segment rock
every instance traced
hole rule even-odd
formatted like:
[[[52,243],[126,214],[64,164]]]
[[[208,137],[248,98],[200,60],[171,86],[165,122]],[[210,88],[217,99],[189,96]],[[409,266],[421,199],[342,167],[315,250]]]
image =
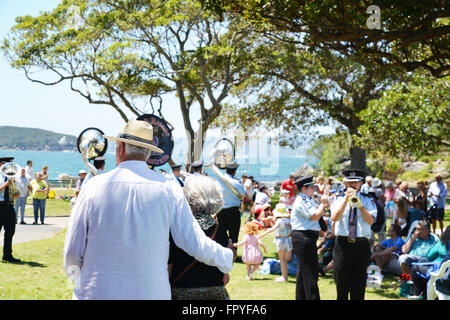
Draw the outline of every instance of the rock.
[[[418,172],[420,171],[428,165],[427,163],[419,161],[415,161],[417,162],[404,162],[403,165],[403,169],[404,171],[413,172]]]
[[[58,175],[58,180],[69,180],[70,178],[70,177],[67,173],[63,173]]]
[[[294,174],[295,178],[296,178],[307,175],[313,174],[313,168],[311,168],[308,164],[304,163]]]

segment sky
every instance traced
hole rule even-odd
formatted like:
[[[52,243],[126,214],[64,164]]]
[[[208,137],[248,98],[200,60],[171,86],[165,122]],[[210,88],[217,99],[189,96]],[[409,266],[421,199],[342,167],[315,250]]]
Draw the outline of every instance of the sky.
[[[46,129],[54,132],[78,136],[87,127],[97,127],[108,135],[115,135],[124,125],[124,121],[117,112],[107,105],[91,105],[87,100],[71,90],[68,81],[52,86],[47,86],[29,81],[22,71],[13,69],[2,55],[0,58],[0,108],[1,112],[0,119],[0,127],[5,125]],[[36,17],[42,11],[53,10],[61,0],[0,0],[0,40],[4,39],[14,24],[17,16],[31,15]],[[173,132],[174,137],[185,137],[185,133],[181,115],[179,111],[177,98],[173,94],[164,100],[163,115],[175,128]]]
[[[0,126],[14,126],[45,129],[59,133],[77,136],[87,127],[96,127],[100,129],[107,135],[115,135],[124,125],[124,121],[117,112],[107,105],[90,105],[87,100],[71,90],[69,82],[51,86],[47,86],[29,81],[22,71],[13,69],[2,55],[0,58]],[[36,17],[42,11],[53,10],[61,0],[0,0],[0,42],[5,38],[13,25],[17,16],[31,15]],[[167,96],[164,101],[163,110],[163,115],[174,127],[173,136],[177,138],[186,136],[176,96]],[[220,135],[219,130],[213,130],[212,135]],[[323,128],[323,131],[330,131],[330,128]]]

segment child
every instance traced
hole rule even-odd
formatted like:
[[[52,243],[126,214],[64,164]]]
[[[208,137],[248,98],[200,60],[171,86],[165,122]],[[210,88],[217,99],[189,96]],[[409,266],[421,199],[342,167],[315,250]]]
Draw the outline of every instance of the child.
[[[292,232],[291,222],[290,219],[290,215],[285,204],[278,203],[273,213],[276,220],[274,226],[261,235],[260,238],[276,230],[274,242],[276,243],[277,252],[279,257],[282,276],[274,280],[280,282],[288,282],[288,261],[290,261],[292,256],[292,241],[290,237]]]
[[[257,225],[252,222],[247,222],[245,226],[245,232],[246,234],[241,242],[232,244],[236,248],[245,244],[242,254],[242,261],[247,265],[247,269],[248,275],[246,278],[248,280],[254,280],[253,273],[256,271],[263,260],[263,256],[259,246],[263,248],[265,253],[268,253],[266,248],[259,239],[260,237],[257,235],[258,229]]]

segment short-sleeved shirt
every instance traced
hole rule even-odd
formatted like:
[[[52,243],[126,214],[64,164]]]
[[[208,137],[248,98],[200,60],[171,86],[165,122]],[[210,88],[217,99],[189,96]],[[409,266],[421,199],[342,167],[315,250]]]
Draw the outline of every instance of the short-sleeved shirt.
[[[350,212],[350,206],[347,202],[347,205],[341,218],[341,219],[335,222],[335,235],[340,236],[348,236],[348,228]],[[357,237],[365,237],[369,239],[372,233],[371,230],[371,226],[363,218],[359,208],[357,208]],[[371,197],[362,195],[359,191],[357,195],[360,199],[362,204],[372,216],[376,219],[377,215],[377,208],[375,202]],[[336,211],[341,205],[345,198],[343,195],[336,198],[336,200],[332,203],[331,208],[332,213]]]
[[[318,210],[318,206],[312,198],[302,193],[300,193],[295,200],[292,208],[291,215],[292,230],[305,230],[320,231],[320,225],[318,220],[311,220],[311,216],[315,214]]]
[[[401,251],[403,244],[404,246],[405,242],[401,237],[397,237],[395,242],[393,242],[393,239],[387,239],[383,241],[380,243],[383,247],[388,248],[396,247],[399,249],[391,253],[394,254],[400,254],[403,252]]]
[[[417,238],[412,245],[410,250],[407,254],[422,257],[426,257],[429,251],[434,245],[440,241],[438,237],[432,233],[431,232],[429,236],[427,239],[423,240]],[[410,238],[406,239],[409,240]]]
[[[36,180],[32,180],[30,183],[30,184],[32,188],[32,195],[33,199],[41,199],[39,200],[46,199],[47,197],[47,193],[45,192],[37,192],[37,190],[42,190],[48,188],[48,187],[47,183],[43,180],[40,180],[38,183]]]
[[[444,208],[445,206],[445,201],[447,193],[447,189],[446,185],[442,182],[439,183],[439,184],[435,181],[431,183],[428,192],[429,197],[430,195],[430,205],[432,205],[436,204],[438,209],[439,208]]]
[[[294,182],[293,182],[289,179],[287,180],[286,180],[282,183],[280,188],[285,190],[289,191],[289,197],[295,196],[294,195],[294,191],[296,190],[296,186]]]

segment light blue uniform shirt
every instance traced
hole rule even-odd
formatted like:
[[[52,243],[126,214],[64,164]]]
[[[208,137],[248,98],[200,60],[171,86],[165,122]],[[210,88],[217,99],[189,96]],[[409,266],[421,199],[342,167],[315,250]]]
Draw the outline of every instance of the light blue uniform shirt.
[[[223,192],[223,199],[224,203],[223,208],[240,207],[241,203],[241,199],[233,192],[221,178],[214,174],[215,176],[214,178],[220,183],[223,189],[222,194]],[[230,175],[225,173],[224,175],[228,183],[242,196],[247,192],[243,186],[239,181],[239,180],[235,178]]]
[[[316,213],[318,209],[318,206],[312,198],[302,193],[299,193],[294,202],[291,213],[291,221],[293,230],[305,230],[320,231],[320,225],[318,220],[315,221],[310,219],[312,215]]]
[[[89,171],[84,180],[82,184],[81,183],[81,187],[85,185],[86,185],[87,181],[88,181],[92,178],[94,177],[94,176],[91,171]],[[103,174],[104,172],[103,170],[99,169],[97,169],[98,174]]]
[[[348,203],[341,218],[341,219],[335,222],[335,236],[348,236],[348,225],[349,221],[350,207]],[[357,237],[365,237],[369,239],[371,236],[371,226],[363,218],[359,208],[357,208]],[[363,207],[365,207],[369,213],[376,219],[377,214],[377,210],[376,205],[374,201],[371,197],[365,196],[358,192],[357,195],[360,199]],[[340,207],[344,200],[345,196],[341,195],[342,196],[337,197],[331,206],[331,212],[332,214]]]

